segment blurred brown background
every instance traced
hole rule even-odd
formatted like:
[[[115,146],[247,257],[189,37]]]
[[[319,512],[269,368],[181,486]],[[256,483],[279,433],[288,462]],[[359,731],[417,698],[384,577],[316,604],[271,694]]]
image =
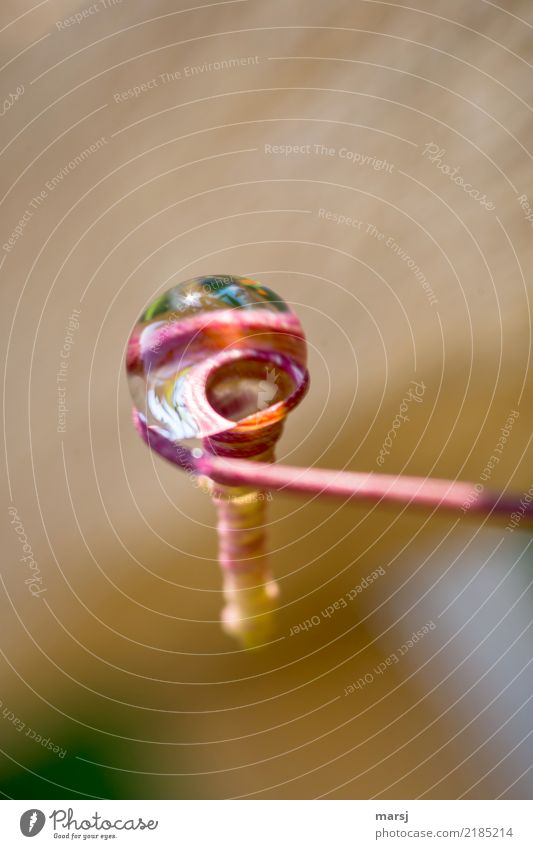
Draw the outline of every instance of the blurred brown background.
[[[417,0],[408,6],[375,0],[241,0],[197,5],[162,0],[3,2],[0,14],[1,47],[2,357],[5,364],[5,475],[1,607],[1,792],[17,798],[124,797],[530,798],[533,788],[530,537],[521,525],[513,531],[462,515],[453,518],[274,495],[270,508],[273,566],[282,586],[277,641],[260,651],[244,652],[219,630],[221,598],[212,505],[185,477],[150,454],[133,429],[123,362],[128,333],[145,305],[172,284],[203,273],[246,274],[269,285],[295,307],[308,334],[312,387],[304,403],[291,415],[277,457],[296,464],[377,471],[376,458],[412,380],[425,383],[422,404],[412,404],[381,470],[479,481],[512,411],[520,412],[486,485],[526,492],[531,485],[530,291],[532,231],[522,195],[533,205],[531,158],[532,8],[529,2]],[[320,613],[379,567],[385,573],[329,619]],[[36,560],[42,584],[30,584],[16,527]],[[389,659],[406,640],[430,621],[436,625],[396,663]],[[318,615],[320,625],[291,637],[291,627]],[[272,146],[303,146],[299,152],[273,151]],[[58,385],[67,410],[60,420]],[[347,696],[349,683],[366,681]],[[46,748],[48,739],[67,754]]]

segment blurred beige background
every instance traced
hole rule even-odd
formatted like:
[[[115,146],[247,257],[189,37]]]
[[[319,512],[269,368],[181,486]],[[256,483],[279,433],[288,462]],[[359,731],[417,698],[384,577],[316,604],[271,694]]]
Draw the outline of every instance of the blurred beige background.
[[[382,470],[479,481],[512,410],[520,412],[487,485],[526,492],[531,485],[530,307],[532,230],[521,195],[533,205],[531,158],[532,4],[441,1],[413,3],[255,0],[199,4],[164,1],[2,3],[1,252],[6,471],[1,606],[2,793],[20,798],[124,797],[530,798],[533,787],[530,536],[463,515],[454,518],[275,496],[270,506],[273,566],[282,588],[277,642],[259,652],[243,652],[218,627],[221,600],[213,511],[208,498],[147,450],[133,429],[123,362],[128,334],[145,305],[175,282],[205,273],[244,274],[268,284],[294,306],[308,334],[312,385],[306,401],[290,416],[278,458],[299,465],[378,470],[376,458],[412,380],[425,383],[423,403],[411,406]],[[319,613],[381,566],[385,574],[319,626],[290,638],[291,627]],[[32,597],[10,506],[14,508],[40,570],[42,594]],[[437,626],[382,675],[372,672],[429,621]],[[9,714],[68,751],[61,759],[15,726]],[[367,675],[373,680],[346,696],[345,688]],[[60,420],[58,385],[67,410]]]

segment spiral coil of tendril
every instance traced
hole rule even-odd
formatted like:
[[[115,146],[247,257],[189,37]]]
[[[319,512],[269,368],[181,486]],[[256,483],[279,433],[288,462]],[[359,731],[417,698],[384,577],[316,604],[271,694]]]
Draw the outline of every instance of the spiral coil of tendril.
[[[524,503],[518,494],[486,490],[481,496],[473,482],[393,475],[272,465],[275,441],[279,438],[287,412],[301,400],[308,386],[305,336],[297,318],[273,291],[243,278],[224,276],[195,279],[176,287],[152,304],[141,318],[130,339],[127,358],[128,377],[135,404],[134,424],[150,447],[166,459],[196,475],[205,476],[218,511],[220,561],[224,572],[224,590],[228,604],[222,616],[227,630],[241,637],[247,645],[255,645],[267,639],[276,590],[266,559],[264,502],[256,495],[259,487],[360,501],[443,509],[460,514],[469,503],[469,515],[479,514],[492,518],[517,514],[526,522],[533,523],[533,502]],[[276,375],[275,404],[270,396],[260,405],[258,388],[270,368]],[[187,440],[201,440],[202,448],[191,448]]]
[[[158,300],[144,313],[133,332],[128,345],[127,370],[135,405],[134,420],[138,431],[150,447],[166,459],[194,474],[204,474],[210,457],[273,462],[275,443],[281,434],[286,414],[301,400],[308,387],[305,337],[299,320],[271,290],[244,278],[222,276],[198,278],[180,285]],[[219,559],[224,574],[224,594],[227,604],[223,612],[224,627],[248,645],[258,645],[269,638],[277,589],[269,567],[266,546],[266,500],[263,493],[248,486],[231,486],[218,482],[212,474],[206,481],[218,513]],[[201,448],[191,446],[191,440],[201,440]]]

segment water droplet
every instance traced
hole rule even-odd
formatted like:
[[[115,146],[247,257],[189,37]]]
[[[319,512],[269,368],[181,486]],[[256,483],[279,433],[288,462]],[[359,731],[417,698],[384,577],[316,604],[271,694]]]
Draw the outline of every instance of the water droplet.
[[[265,286],[245,278],[227,275],[194,278],[176,286],[152,302],[139,319],[129,340],[127,363],[128,380],[135,407],[143,421],[167,438],[176,441],[197,439],[268,419],[269,411],[274,410],[273,417],[281,418],[283,405],[306,380],[304,336],[299,321],[281,298]]]

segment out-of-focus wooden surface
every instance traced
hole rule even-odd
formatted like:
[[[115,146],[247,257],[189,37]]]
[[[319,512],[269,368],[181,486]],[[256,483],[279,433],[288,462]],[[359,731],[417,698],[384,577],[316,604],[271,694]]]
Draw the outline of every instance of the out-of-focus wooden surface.
[[[208,4],[123,0],[67,27],[59,23],[89,7],[65,0],[30,6],[26,1],[1,4],[2,98],[23,85],[24,93],[1,118],[2,245],[28,209],[33,213],[11,251],[1,251],[6,473],[2,570],[2,702],[25,722],[69,749],[66,761],[81,771],[96,761],[94,795],[312,797],[531,797],[531,738],[509,754],[531,729],[526,636],[516,639],[531,617],[529,537],[474,522],[275,496],[271,505],[273,564],[282,586],[278,642],[261,652],[242,652],[219,630],[220,590],[212,505],[184,476],[150,455],[133,430],[123,364],[127,335],[144,305],[175,282],[206,272],[246,274],[273,286],[297,311],[308,334],[312,385],[306,401],[292,414],[277,456],[291,463],[370,470],[412,379],[425,383],[424,403],[411,405],[383,470],[479,480],[512,409],[521,412],[489,484],[527,491],[531,485],[530,291],[532,230],[516,198],[526,193],[533,205],[531,156],[532,4],[441,1],[414,3],[255,0]],[[3,776],[45,774],[50,764],[34,744],[2,722]],[[308,632],[289,638],[291,626],[317,614],[380,566],[387,572],[354,602]],[[420,645],[367,686],[346,697],[344,687],[368,673],[430,619],[438,625]],[[31,598],[8,506],[15,505],[43,576],[46,594]],[[73,309],[81,310],[66,374],[66,433],[58,433],[57,380],[66,326]],[[423,154],[428,143],[445,150],[439,159],[495,205],[487,210]],[[194,73],[185,69],[245,57],[249,64]],[[408,258],[423,272],[438,301],[432,305]],[[272,145],[304,146],[299,154],[270,153]],[[102,145],[72,168],[68,164],[100,138]],[[82,786],[68,776],[58,783],[75,793]],[[357,226],[334,223],[333,214],[358,220]],[[64,169],[64,177],[51,191],[46,184]],[[67,790],[48,784],[48,791],[64,799]]]

